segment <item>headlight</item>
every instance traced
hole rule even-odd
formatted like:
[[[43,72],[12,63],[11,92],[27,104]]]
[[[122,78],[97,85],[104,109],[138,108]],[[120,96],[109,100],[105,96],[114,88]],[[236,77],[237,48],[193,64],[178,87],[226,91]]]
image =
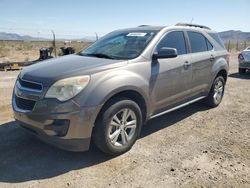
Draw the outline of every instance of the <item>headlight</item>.
[[[60,80],[56,82],[50,87],[45,96],[45,98],[55,98],[61,101],[65,101],[74,97],[75,96],[85,88],[89,82],[90,78],[90,76],[79,76],[75,77],[72,77]]]

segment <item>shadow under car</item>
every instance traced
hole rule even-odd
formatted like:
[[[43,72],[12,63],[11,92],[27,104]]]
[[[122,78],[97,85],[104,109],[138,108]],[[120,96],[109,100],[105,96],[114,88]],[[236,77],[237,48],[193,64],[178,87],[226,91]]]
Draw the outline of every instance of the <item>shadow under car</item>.
[[[68,172],[72,170],[81,169],[95,165],[109,160],[115,158],[101,153],[92,143],[90,150],[86,152],[79,152],[81,153],[64,151],[44,143],[28,133],[24,130],[14,121],[0,125],[0,152],[1,150],[0,159],[0,182],[6,182],[13,183],[24,182],[32,180],[39,180],[54,177]],[[141,138],[168,127],[184,119],[197,112],[206,110],[209,108],[198,102],[183,108],[151,120],[142,128]]]

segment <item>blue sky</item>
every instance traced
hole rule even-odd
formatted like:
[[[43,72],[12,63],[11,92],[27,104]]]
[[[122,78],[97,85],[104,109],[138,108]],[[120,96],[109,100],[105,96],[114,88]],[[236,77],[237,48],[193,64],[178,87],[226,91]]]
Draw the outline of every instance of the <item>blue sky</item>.
[[[60,36],[67,36],[72,38],[85,35],[93,35],[96,31],[100,36],[115,29],[137,26],[142,24],[157,25],[171,25],[180,22],[191,22],[206,25],[217,31],[232,30],[250,31],[250,23],[249,19],[250,7],[250,0],[209,0],[205,1],[201,0],[188,0],[184,1],[178,0],[171,1],[163,0],[123,0],[125,1],[117,0],[53,0],[0,0],[0,31],[10,32],[14,32],[22,34],[29,34],[35,36],[44,36],[50,33],[51,28]]]

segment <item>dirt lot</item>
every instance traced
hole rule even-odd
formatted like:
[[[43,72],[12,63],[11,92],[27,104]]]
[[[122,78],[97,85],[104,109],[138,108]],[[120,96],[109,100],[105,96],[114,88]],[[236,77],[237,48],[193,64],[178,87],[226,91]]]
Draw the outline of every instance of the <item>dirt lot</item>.
[[[45,48],[52,47],[52,41],[1,41],[0,39],[0,63],[11,62],[29,61],[33,61],[39,58],[39,52],[40,48],[47,47]],[[90,45],[92,43],[85,42],[81,42],[73,41],[69,43],[63,44],[65,43],[61,41],[57,41],[59,42],[56,42],[56,49],[57,55],[61,55],[62,54],[61,47],[72,47],[78,52],[83,49]],[[54,57],[54,50],[52,54]]]
[[[12,119],[10,106],[11,92],[17,72],[0,73],[0,180],[0,187],[117,187],[250,187],[250,88],[250,74],[242,76],[237,74],[237,61],[236,56],[232,55],[230,73],[222,105],[214,109],[210,109],[198,103],[189,106],[150,121],[143,129],[141,137],[128,153],[115,158],[105,156],[93,146],[89,152],[79,153],[66,152],[55,148],[41,142],[24,131]]]

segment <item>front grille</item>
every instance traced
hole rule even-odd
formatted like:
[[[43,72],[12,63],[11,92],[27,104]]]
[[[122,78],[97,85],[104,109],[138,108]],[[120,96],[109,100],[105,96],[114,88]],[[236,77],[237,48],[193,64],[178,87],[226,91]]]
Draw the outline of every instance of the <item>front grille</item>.
[[[38,90],[42,90],[42,85],[38,83],[31,82],[23,80],[19,78],[18,80],[21,86],[26,88]]]
[[[18,108],[25,110],[31,110],[29,111],[33,110],[34,106],[36,102],[36,101],[25,99],[21,98],[16,96],[15,98],[16,100],[16,104]]]

